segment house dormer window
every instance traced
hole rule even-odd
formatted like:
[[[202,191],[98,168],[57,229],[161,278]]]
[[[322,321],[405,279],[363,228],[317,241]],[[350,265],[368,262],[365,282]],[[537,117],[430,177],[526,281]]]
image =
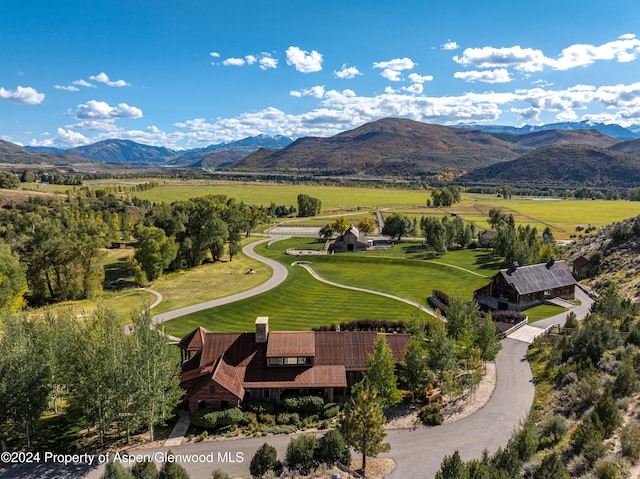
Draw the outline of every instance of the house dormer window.
[[[311,357],[272,357],[268,358],[268,366],[293,366],[308,365],[312,365],[313,362]]]

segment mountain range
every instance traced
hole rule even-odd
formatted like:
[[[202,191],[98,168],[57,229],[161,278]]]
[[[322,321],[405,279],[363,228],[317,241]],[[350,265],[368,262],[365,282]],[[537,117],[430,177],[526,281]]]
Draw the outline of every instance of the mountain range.
[[[560,123],[538,127],[520,127],[463,125],[458,128],[395,118],[385,118],[327,138],[309,137],[297,139],[259,135],[234,142],[217,144],[202,148],[181,151],[115,139],[62,151],[24,148],[7,142],[0,142],[0,163],[25,164],[71,165],[75,163],[106,163],[139,167],[172,167],[237,171],[284,172],[292,174],[331,175],[358,175],[366,178],[407,177],[420,177],[443,174],[467,183],[498,184],[507,182],[511,184],[588,185],[606,187],[640,186],[640,134],[619,126],[585,122],[573,123]]]

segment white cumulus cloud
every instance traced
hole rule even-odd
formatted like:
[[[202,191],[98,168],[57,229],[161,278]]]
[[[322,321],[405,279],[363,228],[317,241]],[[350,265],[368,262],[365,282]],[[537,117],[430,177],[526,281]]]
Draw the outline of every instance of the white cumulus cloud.
[[[316,98],[323,98],[325,91],[325,86],[315,86],[311,88],[295,91],[295,90],[290,92],[290,95],[296,97],[308,96]]]
[[[356,67],[348,67],[343,64],[341,70],[337,71],[333,73],[336,78],[343,79],[352,79],[358,75],[362,75]]]
[[[423,76],[416,73],[412,73],[408,75],[409,80],[415,83],[421,83],[428,82],[433,80],[433,76],[429,75],[427,75]]]
[[[529,48],[523,48],[519,46],[503,48],[484,47],[480,48],[468,48],[463,51],[462,56],[454,56],[453,59],[458,63],[467,66],[471,65],[480,68],[504,67],[507,66],[520,70],[528,72],[541,71],[548,62],[542,51]]]
[[[111,87],[119,87],[132,86],[124,80],[111,81],[107,74],[103,72],[89,77],[89,80],[94,81],[105,84]]]
[[[61,90],[74,92],[79,91],[79,88],[75,87],[77,86],[70,85],[72,86],[54,85],[54,89],[58,89]]]
[[[512,81],[508,71],[503,68],[499,68],[501,69],[478,71],[456,72],[454,74],[454,78],[461,79],[470,82],[501,83],[506,83]]]
[[[382,77],[387,79],[387,80],[396,82],[401,81],[401,73],[402,72],[391,69],[388,68],[383,70],[380,74]]]
[[[225,66],[244,66],[246,62],[244,58],[237,58],[231,57],[226,59],[221,63]]]
[[[278,64],[278,59],[273,58],[270,54],[263,54],[263,56],[259,59],[258,64],[259,62],[259,68],[263,70],[272,69],[276,69]]]
[[[550,60],[549,64],[553,67],[559,70],[565,70],[577,67],[591,64],[599,60],[615,60],[618,62],[627,62],[634,61],[640,53],[640,39],[635,38],[635,35],[625,34],[617,40],[597,46],[586,44],[576,44],[564,49],[556,60]]]
[[[220,56],[221,55],[217,52],[214,51],[210,52],[210,56],[214,58],[219,58]]]
[[[134,119],[143,117],[142,111],[139,108],[127,105],[126,103],[121,103],[114,107],[105,102],[93,100],[91,100],[86,103],[78,105],[75,114],[76,118],[83,120],[98,120],[121,119]]]
[[[402,90],[410,93],[417,94],[422,94],[424,89],[424,87],[422,83],[413,83],[413,84],[407,87],[402,87]]]
[[[290,46],[286,51],[286,60],[288,65],[294,66],[297,71],[304,73],[316,72],[322,70],[323,55],[314,50],[309,53],[309,52],[302,50],[298,47],[294,46]]]
[[[78,80],[72,81],[72,84],[88,88],[96,88],[96,85],[93,84],[83,79]]]
[[[40,104],[44,100],[45,96],[43,93],[40,93],[35,89],[31,87],[27,87],[17,86],[15,90],[7,90],[0,86],[0,98],[10,101],[14,103],[34,105]]]
[[[397,71],[409,70],[414,68],[415,64],[411,59],[404,57],[406,58],[401,58],[393,59],[388,61],[376,62],[373,63],[373,68],[384,69],[389,69]]]
[[[444,50],[455,50],[459,48],[458,44],[454,41],[448,41],[440,46]]]

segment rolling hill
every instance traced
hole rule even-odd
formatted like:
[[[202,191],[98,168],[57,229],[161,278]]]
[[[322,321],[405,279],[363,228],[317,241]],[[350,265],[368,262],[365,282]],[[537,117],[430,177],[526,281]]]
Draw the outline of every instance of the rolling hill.
[[[66,166],[77,163],[86,163],[87,159],[81,157],[70,153],[51,153],[32,151],[15,144],[6,141],[0,140],[0,163],[22,165],[62,166]]]
[[[448,171],[461,172],[488,165],[513,159],[529,149],[480,131],[423,123],[404,119],[388,118],[366,124],[353,130],[347,131],[328,138],[307,137],[298,140],[283,149],[272,152],[261,150],[238,161],[231,167],[236,169],[302,170],[340,174],[390,175],[394,176],[437,173]]]
[[[589,146],[561,144],[539,148],[517,159],[475,170],[459,177],[457,181],[465,183],[504,184],[516,185],[581,186],[610,187],[637,187],[640,183],[640,158],[611,150]]]

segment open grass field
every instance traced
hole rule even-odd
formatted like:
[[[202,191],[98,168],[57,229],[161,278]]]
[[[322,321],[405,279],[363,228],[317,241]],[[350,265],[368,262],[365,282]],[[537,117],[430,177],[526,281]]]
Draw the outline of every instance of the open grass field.
[[[146,291],[138,290],[126,290],[119,292],[104,292],[99,298],[75,301],[60,302],[50,306],[32,310],[27,314],[43,314],[48,310],[54,313],[57,311],[68,308],[77,316],[90,314],[97,308],[100,303],[114,310],[122,320],[124,324],[128,323],[133,315],[137,314],[143,309],[151,304],[155,301],[156,297],[152,294]]]
[[[149,286],[163,295],[163,301],[152,312],[156,314],[226,296],[249,289],[264,282],[271,276],[272,272],[270,268],[262,263],[249,258],[242,254],[238,254],[231,262],[226,261],[213,264],[209,263],[189,270],[185,270],[167,274],[154,282]],[[255,274],[245,274],[249,268],[253,268]]]
[[[323,212],[357,210],[358,207],[371,209],[425,204],[428,194],[425,190],[407,190],[392,188],[352,188],[328,186],[306,185],[295,185],[248,182],[210,182],[210,186],[203,182],[189,181],[182,185],[168,185],[142,192],[136,192],[134,196],[152,201],[167,201],[184,200],[197,196],[202,196],[212,194],[223,194],[251,204],[257,204],[268,205],[273,202],[279,205],[297,205],[297,195],[301,193],[321,199]]]
[[[289,269],[289,277],[282,285],[270,291],[249,299],[182,317],[165,323],[167,333],[180,337],[201,325],[212,331],[252,331],[256,316],[269,316],[272,330],[302,330],[337,322],[368,318],[373,319],[406,320],[414,313],[415,308],[402,302],[366,293],[347,290],[327,285],[316,280],[303,268],[290,266],[295,260],[311,261],[311,266],[322,276],[335,282],[392,294],[424,304],[433,289],[441,289],[454,296],[469,297],[474,290],[487,283],[487,278],[472,273],[481,271],[481,275],[491,275],[494,267],[486,267],[488,263],[485,252],[478,250],[467,252],[453,252],[448,260],[450,266],[426,261],[355,254],[298,257],[285,255],[286,248],[319,248],[319,242],[312,238],[294,238],[256,247],[256,252],[285,264]],[[467,267],[473,272],[467,272],[451,266]]]
[[[428,215],[441,215],[455,213],[468,221],[474,222],[479,229],[488,228],[487,219],[490,208],[498,207],[514,215],[517,224],[529,224],[541,231],[548,225],[557,239],[567,239],[576,232],[575,227],[592,225],[599,227],[640,214],[640,202],[596,200],[534,200],[523,197],[514,197],[508,200],[494,195],[472,194],[463,194],[461,202],[449,208],[427,208],[425,203],[430,194],[424,190],[405,190],[393,188],[351,188],[331,186],[303,185],[291,185],[251,182],[206,182],[193,180],[180,185],[171,184],[143,192],[134,193],[138,197],[155,201],[171,201],[209,194],[223,194],[247,202],[267,205],[273,202],[277,204],[297,205],[297,194],[303,192],[322,201],[323,215],[362,210],[387,209],[417,216]],[[299,226],[321,226],[325,220],[306,219]]]

